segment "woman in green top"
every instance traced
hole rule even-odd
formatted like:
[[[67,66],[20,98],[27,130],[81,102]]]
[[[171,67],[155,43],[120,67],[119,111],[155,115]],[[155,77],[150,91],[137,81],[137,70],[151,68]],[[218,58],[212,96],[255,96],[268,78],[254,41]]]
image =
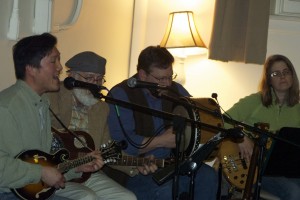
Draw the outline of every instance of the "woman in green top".
[[[300,115],[299,92],[299,83],[297,75],[293,65],[289,59],[282,55],[272,55],[265,61],[262,79],[260,85],[260,89],[258,93],[252,94],[242,99],[231,107],[227,112],[234,120],[242,122],[251,126],[258,122],[269,123],[269,131],[277,131],[283,127],[300,127]],[[262,189],[277,196],[281,199],[296,200],[300,200],[300,179],[294,179],[282,177],[263,177],[262,182]],[[245,136],[243,142],[239,143],[240,152],[242,157],[249,161],[251,157],[254,145],[252,140]]]

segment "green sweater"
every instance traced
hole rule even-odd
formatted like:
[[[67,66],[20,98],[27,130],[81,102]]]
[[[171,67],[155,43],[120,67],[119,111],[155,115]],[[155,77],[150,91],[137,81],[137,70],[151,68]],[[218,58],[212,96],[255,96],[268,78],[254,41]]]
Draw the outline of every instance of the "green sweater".
[[[41,97],[28,86],[24,81],[18,80],[14,85],[0,92],[0,192],[10,192],[9,188],[15,188],[22,187],[30,183],[36,183],[40,181],[41,177],[41,166],[39,165],[28,163],[14,157],[24,150],[37,149],[49,153],[50,151],[52,139],[50,118],[49,111],[49,102],[46,97]]]
[[[251,126],[254,126],[254,123],[260,122],[263,123],[268,123],[270,126],[269,131],[277,131],[283,127],[300,127],[300,104],[296,104],[295,106],[291,107],[284,105],[280,107],[279,105],[274,103],[268,107],[264,106],[261,101],[261,93],[255,93],[241,99],[235,104],[227,112],[233,119],[244,123]],[[230,125],[226,124],[227,129]]]

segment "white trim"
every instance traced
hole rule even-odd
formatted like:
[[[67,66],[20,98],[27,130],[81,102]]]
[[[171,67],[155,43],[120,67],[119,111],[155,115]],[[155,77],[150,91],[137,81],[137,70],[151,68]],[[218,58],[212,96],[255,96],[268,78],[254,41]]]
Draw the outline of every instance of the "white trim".
[[[7,34],[7,38],[11,40],[17,40],[19,36],[19,27],[20,23],[19,16],[19,0],[14,0],[13,3],[13,8],[11,14],[11,16],[9,22],[9,26]]]
[[[300,20],[300,0],[272,0],[271,5],[270,11],[271,17],[275,19],[292,20]]]
[[[147,18],[147,10],[148,0],[135,0],[134,3],[134,11],[132,33],[131,48],[129,68],[129,73],[128,75],[129,77],[136,73],[136,67],[140,51],[144,49],[145,45],[146,26]]]

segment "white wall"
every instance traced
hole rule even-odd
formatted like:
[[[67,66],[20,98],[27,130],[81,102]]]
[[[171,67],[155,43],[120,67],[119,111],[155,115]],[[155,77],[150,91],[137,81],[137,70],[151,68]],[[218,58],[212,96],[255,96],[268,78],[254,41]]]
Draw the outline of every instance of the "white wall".
[[[53,33],[58,39],[58,48],[61,53],[61,61],[62,65],[72,56],[77,53],[88,50],[96,52],[107,59],[107,72],[106,76],[108,81],[106,85],[109,89],[120,80],[124,79],[128,74],[131,34],[131,29],[133,10],[133,0],[108,0],[85,0],[83,3],[81,13],[77,22],[74,26],[67,30]],[[11,41],[6,38],[6,34],[8,27],[8,23],[13,0],[0,0],[0,58],[1,62],[0,67],[0,90],[4,89],[15,82],[13,62],[11,50],[16,41]],[[28,11],[34,9],[34,0],[25,0],[20,6],[20,22],[21,24],[20,37],[31,35],[31,28],[27,26],[32,24],[33,14]],[[65,1],[55,0],[54,7],[56,15],[54,18],[55,21],[65,21],[56,16],[60,13],[66,17],[65,12],[72,10],[63,4],[69,4],[72,6],[72,0]],[[63,74],[61,78],[63,80],[66,74]]]
[[[107,76],[108,82],[106,86],[110,88],[117,83],[128,77],[128,72],[131,76],[135,71],[139,51],[149,45],[155,45],[159,44],[163,36],[167,22],[169,13],[175,11],[186,10],[190,10],[194,12],[198,29],[205,43],[209,44],[211,30],[212,26],[214,6],[214,0],[136,0],[133,37],[131,42],[131,32],[133,5],[134,0],[84,0],[83,7],[78,21],[74,26],[68,30],[54,33],[58,38],[59,42],[58,46],[62,54],[61,62],[64,64],[66,60],[76,53],[86,50],[92,50],[107,58]],[[258,65],[230,62],[226,63],[207,59],[207,55],[189,57],[185,61],[185,65],[186,81],[184,85],[194,97],[210,97],[212,93],[218,93],[218,98],[221,106],[226,110],[240,98],[256,91],[260,79],[262,66]],[[268,55],[276,53],[284,54],[290,58],[294,64],[299,75],[300,73],[300,56],[298,56],[298,48],[300,45],[300,22],[271,18],[270,20],[268,44]],[[10,41],[5,38],[9,17],[10,9],[12,9],[12,0],[0,0],[0,87],[0,91],[15,82],[13,65],[11,53],[11,48],[15,41]],[[26,5],[24,2],[21,10],[23,14],[31,10],[33,0],[26,0]],[[64,9],[58,5],[59,12],[64,12]],[[29,16],[23,20],[23,27],[28,23],[24,23]],[[55,0],[57,7],[59,0]],[[176,62],[175,67],[181,65]]]
[[[186,75],[186,81],[184,85],[194,97],[210,97],[212,93],[217,93],[220,105],[226,110],[241,98],[252,93],[257,91],[259,82],[261,77],[262,65],[249,64],[233,62],[222,62],[207,59],[207,55],[189,57],[185,60],[184,67],[184,71]],[[163,1],[157,0],[142,1],[147,4],[147,17],[143,17],[146,29],[144,38],[133,37],[133,40],[138,39],[140,40],[138,47],[142,46],[155,45],[159,44],[163,36],[167,22],[169,13],[176,11],[190,10],[194,12],[199,33],[207,45],[209,44],[211,30],[212,28],[214,4],[216,2],[212,0],[165,0]],[[300,21],[283,20],[275,17],[271,17],[269,27],[268,45],[267,56],[273,54],[283,54],[290,58],[294,64],[298,74],[300,74],[300,58],[298,55],[298,48],[300,45]],[[135,66],[131,64],[131,75],[135,70]],[[178,61],[175,66],[176,69],[181,66]],[[137,60],[135,58],[130,60]]]

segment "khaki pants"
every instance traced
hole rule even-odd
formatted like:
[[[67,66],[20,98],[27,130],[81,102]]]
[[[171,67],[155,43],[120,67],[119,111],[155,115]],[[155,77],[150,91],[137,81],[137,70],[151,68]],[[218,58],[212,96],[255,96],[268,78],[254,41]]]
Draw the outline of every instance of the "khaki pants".
[[[65,189],[58,190],[55,194],[59,196],[65,197],[76,200],[98,200],[103,199],[107,200],[111,199],[118,200],[116,199],[125,200],[137,200],[134,194],[107,176],[102,172],[92,173],[91,177],[85,182],[83,183],[67,182]]]

